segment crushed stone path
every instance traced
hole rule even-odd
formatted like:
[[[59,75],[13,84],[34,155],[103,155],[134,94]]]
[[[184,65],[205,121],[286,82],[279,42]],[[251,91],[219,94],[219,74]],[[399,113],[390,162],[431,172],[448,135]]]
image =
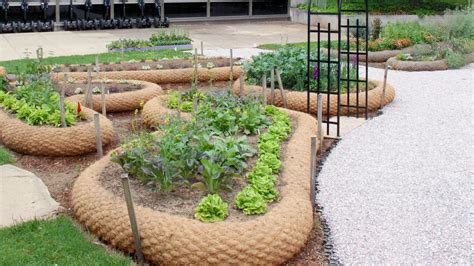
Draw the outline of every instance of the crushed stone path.
[[[40,178],[32,173],[12,165],[7,164],[0,166],[0,227],[8,226],[25,221],[36,219],[47,218],[55,214],[60,207],[58,203],[52,199],[50,194],[47,188]]]
[[[367,122],[343,138],[329,155],[318,178],[320,192],[317,196],[317,201],[324,208],[323,213],[328,221],[337,256],[343,264],[419,264],[438,265],[459,264],[474,265],[473,246],[473,227],[474,127],[474,63],[462,69],[434,72],[389,72],[389,81],[397,90],[396,100],[384,109],[383,114]],[[383,70],[369,68],[370,78],[383,80]]]

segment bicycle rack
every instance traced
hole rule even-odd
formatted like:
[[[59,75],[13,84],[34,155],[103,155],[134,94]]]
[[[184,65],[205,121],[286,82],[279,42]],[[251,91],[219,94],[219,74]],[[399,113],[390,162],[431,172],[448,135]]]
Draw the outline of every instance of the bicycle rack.
[[[161,19],[161,5],[160,0],[155,0],[154,3],[155,7],[154,12],[153,24],[155,28],[169,27],[169,21],[168,17],[165,17],[163,21]]]
[[[40,6],[41,11],[42,9],[43,15],[43,19],[42,21],[38,21],[36,25],[36,29],[39,31],[53,31],[54,29],[54,21],[52,20],[48,20],[47,12],[49,7],[49,3],[48,0],[42,0]]]
[[[14,26],[15,31],[20,32],[31,32],[34,30],[34,26],[32,21],[28,21],[27,18],[27,14],[29,7],[27,0],[22,0],[20,6],[23,13],[23,21],[16,23],[16,27]]]
[[[122,29],[123,28],[132,28],[133,26],[133,22],[131,18],[126,17],[126,4],[125,0],[122,0],[122,17],[118,19],[118,28]]]
[[[2,3],[1,8],[3,10],[4,16],[4,23],[1,23],[0,21],[0,33],[10,33],[14,32],[14,24],[8,21],[8,12],[10,7],[9,2],[9,0],[6,0]]]
[[[103,3],[105,11],[104,12],[103,17],[104,18],[100,19],[99,24],[101,29],[115,29],[117,25],[117,21],[115,19],[111,19],[110,16],[110,10],[111,4],[110,0],[104,0],[104,3]]]
[[[73,4],[73,0],[70,0],[69,8],[68,9],[69,19],[65,21],[64,22],[64,29],[67,30],[80,30],[81,24],[81,23],[77,17],[77,15],[75,11],[75,7]]]

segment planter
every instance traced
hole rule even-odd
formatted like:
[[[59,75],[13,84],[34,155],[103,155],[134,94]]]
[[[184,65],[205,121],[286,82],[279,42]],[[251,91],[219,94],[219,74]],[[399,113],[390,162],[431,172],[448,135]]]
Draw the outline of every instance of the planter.
[[[310,168],[310,139],[316,131],[316,120],[308,114],[287,110],[295,121],[292,135],[288,142],[286,150],[281,156],[283,165],[280,178],[284,185],[280,189],[280,200],[264,215],[255,217],[246,221],[220,222],[208,224],[189,218],[153,210],[146,207],[136,206],[135,210],[144,254],[146,259],[155,264],[175,264],[179,265],[200,264],[261,264],[270,265],[283,263],[294,256],[304,247],[313,226],[313,217],[310,199],[310,182],[307,181]],[[125,202],[122,197],[115,196],[102,185],[99,180],[100,173],[110,164],[110,154],[83,171],[73,186],[72,197],[73,209],[78,219],[92,232],[116,248],[132,253],[134,252],[133,239]]]
[[[140,51],[155,50],[174,49],[191,49],[193,48],[192,44],[183,44],[179,45],[168,45],[152,46],[140,48],[123,48],[125,49],[117,48],[109,49],[109,52],[122,52],[122,50],[125,51]]]
[[[302,112],[307,112],[307,91],[296,91],[284,90],[284,94],[287,102],[287,108]],[[383,82],[375,80],[368,80],[375,85],[375,88],[368,91],[368,108],[369,112],[373,112],[379,109],[381,105],[381,97],[383,93]],[[328,114],[327,108],[328,100],[326,94],[323,94],[322,104],[323,115],[337,115],[338,99],[336,95],[331,95],[329,101],[330,109]],[[387,84],[385,92],[385,96],[383,106],[387,105],[393,101],[395,97],[395,90],[391,85]],[[263,89],[261,86],[251,85],[244,85],[243,96],[251,93],[258,94],[262,94]],[[313,92],[311,94],[310,112],[314,114],[317,112],[317,93]],[[275,91],[275,106],[283,107],[283,103],[280,92],[277,88]],[[240,96],[240,79],[233,83],[233,92],[235,95]],[[340,108],[340,115],[352,115],[356,113],[353,107],[348,112],[347,108]],[[349,93],[349,102],[351,105],[355,105],[357,98],[357,93]],[[365,92],[359,92],[359,106],[365,106]],[[342,94],[340,97],[342,106],[348,104],[347,94]],[[271,89],[267,89],[267,102],[271,102]]]
[[[116,80],[140,80],[159,84],[166,83],[187,83],[192,81],[194,72],[194,68],[185,68],[183,69],[174,69],[152,70],[119,71],[101,72],[99,78],[106,78]],[[230,79],[231,74],[230,67],[218,67],[213,69],[203,68],[198,68],[198,80],[202,82],[205,81],[209,81],[211,78],[215,81],[225,81]],[[61,77],[66,74],[71,78],[77,80],[83,80],[87,79],[87,72],[70,72],[66,73],[61,73],[55,76]],[[233,79],[237,78],[242,74],[243,70],[241,66],[234,66],[232,74]]]
[[[144,81],[140,81],[141,88],[137,90],[131,91],[122,92],[106,94],[105,95],[106,108],[107,112],[119,112],[132,111],[137,109],[141,109],[141,102],[146,102],[161,94],[162,90],[160,86],[153,83],[148,82]],[[93,109],[98,112],[102,111],[101,96],[100,94],[98,95],[93,95]],[[75,95],[67,98],[67,100],[71,102],[76,102],[83,101],[85,95]]]
[[[73,156],[80,155],[96,151],[95,128],[93,118],[95,112],[85,107],[82,111],[88,121],[71,127],[63,128],[58,128],[46,126],[31,126],[20,120],[11,117],[0,108],[0,138],[6,147],[19,153],[24,154],[42,156]],[[103,146],[109,144],[113,137],[113,129],[112,122],[100,114],[101,137]]]

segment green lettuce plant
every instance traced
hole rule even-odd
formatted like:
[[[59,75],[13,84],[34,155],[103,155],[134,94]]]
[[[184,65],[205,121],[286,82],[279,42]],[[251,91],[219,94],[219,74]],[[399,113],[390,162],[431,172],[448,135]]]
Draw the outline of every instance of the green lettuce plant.
[[[267,210],[267,204],[265,200],[262,195],[257,192],[252,186],[247,186],[240,192],[238,194],[235,200],[235,205],[238,209],[243,211],[247,215],[264,214]]]
[[[228,215],[228,204],[224,202],[220,196],[216,194],[210,194],[202,199],[194,210],[195,214],[194,213],[195,218],[203,222],[209,223],[221,221],[225,220]]]

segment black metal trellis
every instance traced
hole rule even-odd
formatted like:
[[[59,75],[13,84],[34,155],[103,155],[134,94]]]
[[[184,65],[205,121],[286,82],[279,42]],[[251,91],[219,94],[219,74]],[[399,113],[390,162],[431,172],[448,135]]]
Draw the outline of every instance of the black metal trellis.
[[[307,80],[307,111],[311,114],[311,92],[315,92],[311,84],[313,79],[316,80],[316,93],[326,95],[326,116],[324,116],[322,123],[326,124],[326,131],[329,136],[331,126],[335,126],[338,138],[340,135],[340,124],[341,108],[345,108],[346,114],[354,114],[357,118],[362,112],[368,120],[368,43],[369,29],[368,6],[368,0],[364,0],[363,4],[364,8],[358,9],[343,9],[343,0],[338,0],[338,12],[314,12],[308,7],[308,40],[307,51],[308,49],[307,62],[308,73]],[[311,24],[312,16],[337,16],[337,25],[335,26],[329,22],[324,29],[320,22],[315,29]],[[351,99],[350,94],[346,92],[347,104],[341,104],[341,89],[342,81],[347,88],[347,92],[351,91],[351,86],[356,93],[355,100]],[[362,24],[359,18],[355,19],[354,25],[349,18],[344,25],[341,18],[343,13],[350,15],[359,14],[364,14],[365,20]],[[330,121],[331,99],[337,97],[336,121]],[[322,58],[321,35],[326,33],[328,45],[325,58]],[[312,34],[317,34],[317,53],[315,58],[311,57],[312,48],[311,46]],[[362,79],[359,73],[360,59],[361,55],[365,57],[365,77]],[[323,63],[327,69],[327,77],[326,87],[322,89],[321,76]],[[337,86],[335,91],[331,89],[331,75],[335,68]],[[334,52],[331,38],[331,34],[337,34],[337,50]],[[355,50],[351,49],[351,41],[350,30],[355,28],[355,36],[351,37],[355,40]],[[350,72],[351,67],[357,69],[355,77],[351,77]],[[365,49],[361,50],[361,36],[365,45]],[[362,90],[363,92],[364,101],[360,100]],[[342,44],[343,40],[347,49],[343,49]],[[344,30],[346,30],[346,37],[342,36]],[[310,0],[309,7],[313,6]],[[344,55],[345,62],[341,61]],[[343,72],[347,75],[341,76]],[[313,66],[314,71],[310,71]]]

